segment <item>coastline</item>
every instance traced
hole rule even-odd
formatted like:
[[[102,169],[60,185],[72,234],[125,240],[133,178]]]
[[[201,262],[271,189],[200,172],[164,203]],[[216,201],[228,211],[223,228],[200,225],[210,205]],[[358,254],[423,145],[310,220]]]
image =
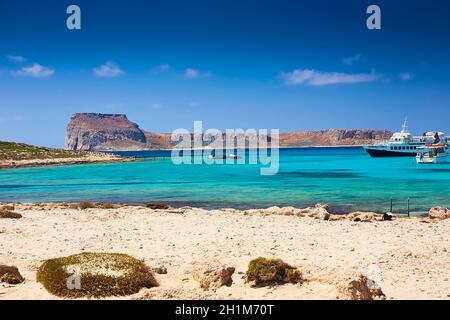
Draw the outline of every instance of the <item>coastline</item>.
[[[201,147],[199,148],[183,148],[153,149],[131,150],[97,150],[97,152],[103,152],[107,153],[118,152],[131,152],[152,151],[179,151],[183,150],[187,151],[206,150],[232,150],[230,149],[223,149],[225,148],[217,149],[209,147]],[[292,149],[315,148],[348,148],[353,147],[357,148],[357,147],[361,148],[365,145],[312,145],[310,146],[279,146],[278,149]],[[257,147],[247,148],[249,147],[234,147],[233,150],[250,149],[257,149]]]
[[[207,210],[191,207],[156,209],[135,205],[116,205],[107,209],[97,207],[78,209],[67,203],[14,203],[15,211],[24,217],[17,219],[2,219],[0,230],[0,264],[16,265],[26,280],[20,285],[0,285],[0,298],[5,299],[59,299],[48,293],[36,280],[36,270],[42,260],[84,252],[110,252],[125,253],[144,261],[150,267],[165,266],[168,274],[156,274],[159,286],[149,289],[143,289],[138,293],[120,299],[349,299],[346,293],[349,285],[359,274],[366,274],[369,266],[375,265],[381,271],[381,288],[388,299],[449,299],[450,257],[447,251],[450,246],[450,219],[438,220],[421,217],[407,218],[395,218],[391,221],[382,221],[379,215],[361,212],[343,216],[327,215],[327,207],[322,205],[304,209],[290,207],[244,210],[225,208],[218,210]],[[260,256],[281,259],[299,268],[306,280],[300,284],[289,284],[267,287],[252,287],[242,279],[249,261]],[[192,275],[193,266],[204,261],[218,261],[235,267],[231,286],[223,286],[215,290],[202,290]]]
[[[0,159],[0,170],[5,169],[29,167],[52,166],[58,166],[82,164],[95,164],[121,162],[133,162],[139,160],[135,158],[114,154],[114,152],[144,152],[149,151],[153,152],[164,151],[196,151],[203,150],[201,151],[216,150],[211,148],[205,147],[201,148],[179,149],[174,148],[170,149],[154,149],[132,150],[106,150],[88,151],[87,154],[76,157],[70,157],[62,158],[58,157],[50,158],[40,158],[32,159],[14,160]],[[353,148],[363,147],[363,145],[331,145],[329,146],[306,146],[290,147],[282,146],[278,149],[328,148],[346,148],[355,147]],[[232,150],[251,149],[256,149],[254,148],[235,148]],[[219,149],[225,151],[229,149]]]
[[[31,167],[63,165],[87,164],[102,163],[127,162],[137,161],[136,159],[117,155],[98,152],[92,152],[78,157],[74,157],[58,158],[59,157],[49,158],[26,159],[20,160],[0,160],[0,169]]]

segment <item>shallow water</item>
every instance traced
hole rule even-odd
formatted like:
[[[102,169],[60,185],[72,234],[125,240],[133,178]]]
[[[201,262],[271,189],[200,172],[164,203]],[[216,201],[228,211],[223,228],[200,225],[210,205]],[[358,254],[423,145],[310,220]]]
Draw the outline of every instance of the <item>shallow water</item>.
[[[290,205],[302,207],[320,202],[330,204],[337,210],[369,210],[382,211],[389,210],[390,199],[394,198],[394,212],[405,212],[409,197],[411,210],[416,213],[427,211],[432,206],[450,206],[450,163],[434,165],[418,165],[413,157],[403,158],[370,158],[361,147],[348,148],[303,148],[281,149],[279,173],[273,176],[260,176],[260,165],[176,165],[166,156],[171,152],[153,151],[123,153],[143,158],[141,162],[24,168],[0,170],[0,201],[77,201],[84,200],[125,202],[134,203],[154,201],[166,201],[176,205],[189,205],[210,208],[226,207],[245,208]]]

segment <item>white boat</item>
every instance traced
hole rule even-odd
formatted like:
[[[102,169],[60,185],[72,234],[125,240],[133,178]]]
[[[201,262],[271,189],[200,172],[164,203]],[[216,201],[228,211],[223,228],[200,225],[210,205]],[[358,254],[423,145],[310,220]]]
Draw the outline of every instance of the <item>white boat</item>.
[[[373,157],[398,157],[417,156],[417,149],[428,144],[442,143],[446,145],[450,142],[448,138],[441,132],[427,132],[420,136],[412,136],[409,132],[407,126],[407,121],[405,118],[405,121],[400,132],[395,132],[388,141],[383,141],[375,145],[368,146],[364,146],[364,148],[369,155]]]
[[[421,163],[427,164],[432,163],[432,164],[445,162],[447,161],[447,157],[449,153],[449,149],[448,145],[444,144],[432,144],[430,145],[422,146],[417,149],[416,162]]]

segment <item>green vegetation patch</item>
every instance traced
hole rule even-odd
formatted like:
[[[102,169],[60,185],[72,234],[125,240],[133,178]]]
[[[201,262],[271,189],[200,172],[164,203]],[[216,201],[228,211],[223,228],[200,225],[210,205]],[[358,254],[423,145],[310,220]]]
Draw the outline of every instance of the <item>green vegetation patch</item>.
[[[75,151],[60,149],[49,148],[45,147],[41,147],[20,143],[0,141],[0,160],[26,160],[37,159],[70,158],[74,158],[86,156],[86,152]]]
[[[154,203],[149,203],[145,205],[147,208],[154,209],[169,209],[170,205],[168,203],[160,202],[152,202]]]
[[[0,218],[2,218],[17,219],[22,218],[22,215],[18,213],[10,211],[8,208],[3,207],[1,208],[0,209]]]
[[[73,298],[92,297],[96,298],[110,296],[122,296],[136,293],[142,288],[150,288],[158,285],[150,268],[144,264],[144,262],[125,254],[113,253],[82,253],[79,254],[47,260],[40,266],[37,272],[37,281],[43,284],[46,289],[51,293],[60,297]]]
[[[86,202],[81,202],[79,203],[74,203],[69,205],[69,208],[74,209],[80,209],[82,210],[90,208],[109,209],[115,209],[119,207],[120,206],[111,203],[107,203],[101,202],[102,203]]]
[[[247,282],[254,281],[256,286],[262,286],[276,284],[291,283],[295,283],[302,282],[302,276],[300,272],[296,267],[291,266],[280,259],[271,259],[260,257],[251,260],[248,266],[248,269],[246,273],[247,278]]]

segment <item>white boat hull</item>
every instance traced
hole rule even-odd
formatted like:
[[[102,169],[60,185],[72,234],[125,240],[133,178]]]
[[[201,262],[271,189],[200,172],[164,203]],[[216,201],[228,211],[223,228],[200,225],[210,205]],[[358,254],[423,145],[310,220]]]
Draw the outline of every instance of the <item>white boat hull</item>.
[[[434,164],[439,163],[446,162],[446,156],[436,157],[424,157],[416,156],[416,161],[417,163],[428,164]]]

